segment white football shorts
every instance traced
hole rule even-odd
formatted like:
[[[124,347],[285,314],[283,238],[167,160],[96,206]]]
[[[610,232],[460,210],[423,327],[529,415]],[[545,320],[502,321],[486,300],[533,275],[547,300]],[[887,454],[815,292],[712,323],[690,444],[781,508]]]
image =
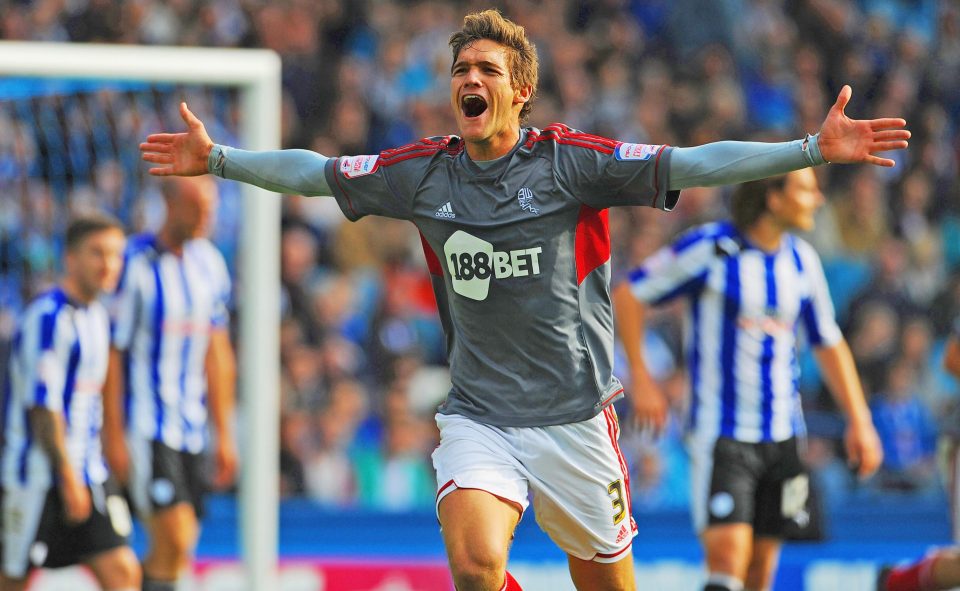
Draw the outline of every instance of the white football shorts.
[[[564,552],[579,559],[610,563],[620,561],[626,554],[638,529],[631,514],[628,469],[618,445],[619,426],[614,408],[608,407],[595,417],[578,423],[541,427],[495,427],[458,415],[435,415],[442,439],[432,456],[438,479],[437,507],[446,495],[458,488],[484,490],[517,507],[523,513],[529,504],[528,497],[531,492],[538,524]]]

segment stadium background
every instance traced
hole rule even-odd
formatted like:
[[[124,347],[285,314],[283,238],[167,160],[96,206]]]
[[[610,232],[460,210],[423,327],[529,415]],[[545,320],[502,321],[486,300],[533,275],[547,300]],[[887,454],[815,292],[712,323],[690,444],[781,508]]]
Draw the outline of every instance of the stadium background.
[[[931,0],[543,0],[493,3],[527,28],[541,55],[541,88],[530,122],[540,128],[554,121],[626,141],[694,145],[721,139],[782,140],[815,131],[843,83],[855,88],[848,113],[856,117],[906,116],[915,137],[895,168],[823,167],[817,170],[828,201],[810,238],[824,260],[842,325],[852,346],[888,455],[880,475],[864,484],[850,478],[837,443],[843,426],[807,355],[801,385],[811,435],[807,458],[815,471],[822,528],[805,534],[824,540],[789,547],[777,590],[867,585],[877,562],[909,558],[950,539],[946,500],[936,462],[937,439],[960,431],[956,383],[940,370],[943,342],[960,308],[960,140],[960,6]],[[437,440],[431,412],[446,390],[442,337],[416,231],[407,223],[375,218],[348,225],[332,200],[289,196],[283,201],[281,366],[281,556],[287,560],[285,587],[307,589],[444,588],[442,549],[432,513],[433,483],[429,455]],[[491,3],[410,1],[98,0],[0,0],[0,39],[271,48],[283,59],[282,144],[332,155],[373,153],[424,136],[454,132],[448,105],[449,51],[445,41],[464,13]],[[185,97],[217,142],[238,146],[236,96],[228,90],[128,84],[52,84],[6,79],[0,81],[0,355],[4,361],[15,316],[30,295],[47,284],[57,271],[67,213],[95,206],[116,212],[134,232],[155,229],[163,216],[163,203],[138,160],[136,145],[150,131],[177,128],[176,102]],[[695,588],[700,552],[688,527],[686,463],[675,422],[665,439],[654,443],[623,429],[640,532],[636,548],[641,588]],[[687,190],[674,213],[622,208],[610,214],[615,268],[620,273],[687,226],[723,215],[728,188]],[[230,493],[216,497],[200,546],[199,587],[231,590],[230,562],[236,555],[235,502]],[[529,588],[565,588],[562,558],[527,516],[512,555]],[[677,308],[656,313],[647,338],[652,361],[679,414],[684,390]],[[237,186],[221,182],[221,203],[213,238],[232,264],[240,241]],[[382,578],[360,583],[360,572]]]

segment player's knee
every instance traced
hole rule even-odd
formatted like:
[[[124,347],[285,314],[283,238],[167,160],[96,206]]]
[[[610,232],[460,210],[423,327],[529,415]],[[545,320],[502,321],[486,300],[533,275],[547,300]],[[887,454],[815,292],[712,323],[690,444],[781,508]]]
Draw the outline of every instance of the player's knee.
[[[484,591],[490,589],[499,589],[503,582],[506,564],[506,558],[492,549],[483,549],[474,547],[450,556],[451,569],[455,584],[458,591]]]
[[[142,574],[140,562],[132,551],[128,550],[121,554],[113,568],[118,579],[118,588],[139,588],[142,580]]]
[[[107,589],[139,589],[141,584],[141,568],[137,557],[129,547],[123,547],[113,551],[101,562],[95,562],[93,566],[99,571],[95,573]]]

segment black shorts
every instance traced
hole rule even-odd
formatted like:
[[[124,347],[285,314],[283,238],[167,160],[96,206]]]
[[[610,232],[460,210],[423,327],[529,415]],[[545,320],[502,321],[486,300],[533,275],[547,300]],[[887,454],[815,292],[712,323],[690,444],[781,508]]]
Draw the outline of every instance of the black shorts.
[[[110,482],[89,487],[93,508],[88,519],[76,525],[66,524],[64,505],[58,488],[48,488],[45,494],[27,489],[12,488],[3,490],[1,503],[3,508],[0,524],[3,534],[0,546],[4,574],[14,578],[22,578],[33,568],[58,568],[79,564],[99,554],[128,544],[132,524],[128,506],[117,486]]]
[[[714,444],[712,470],[706,509],[708,525],[735,523],[751,523],[756,535],[782,538],[792,521],[805,519],[809,494],[809,479],[804,466],[799,457],[797,439],[793,438],[782,442],[748,443],[720,437]]]
[[[175,450],[156,440],[134,440],[130,442],[131,454],[131,479],[129,487],[130,496],[137,510],[143,517],[181,503],[188,503],[193,507],[198,519],[202,519],[204,512],[204,497],[210,488],[208,482],[208,463],[205,454],[196,454]]]

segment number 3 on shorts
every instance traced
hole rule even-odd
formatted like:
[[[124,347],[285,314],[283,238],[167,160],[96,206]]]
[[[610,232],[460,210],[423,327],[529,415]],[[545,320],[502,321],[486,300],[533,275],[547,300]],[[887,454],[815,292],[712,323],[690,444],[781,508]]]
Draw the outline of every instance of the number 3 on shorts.
[[[608,494],[612,495],[612,505],[615,511],[613,519],[614,526],[625,518],[626,512],[623,494],[623,488],[621,480],[616,480],[608,485],[607,489]]]

